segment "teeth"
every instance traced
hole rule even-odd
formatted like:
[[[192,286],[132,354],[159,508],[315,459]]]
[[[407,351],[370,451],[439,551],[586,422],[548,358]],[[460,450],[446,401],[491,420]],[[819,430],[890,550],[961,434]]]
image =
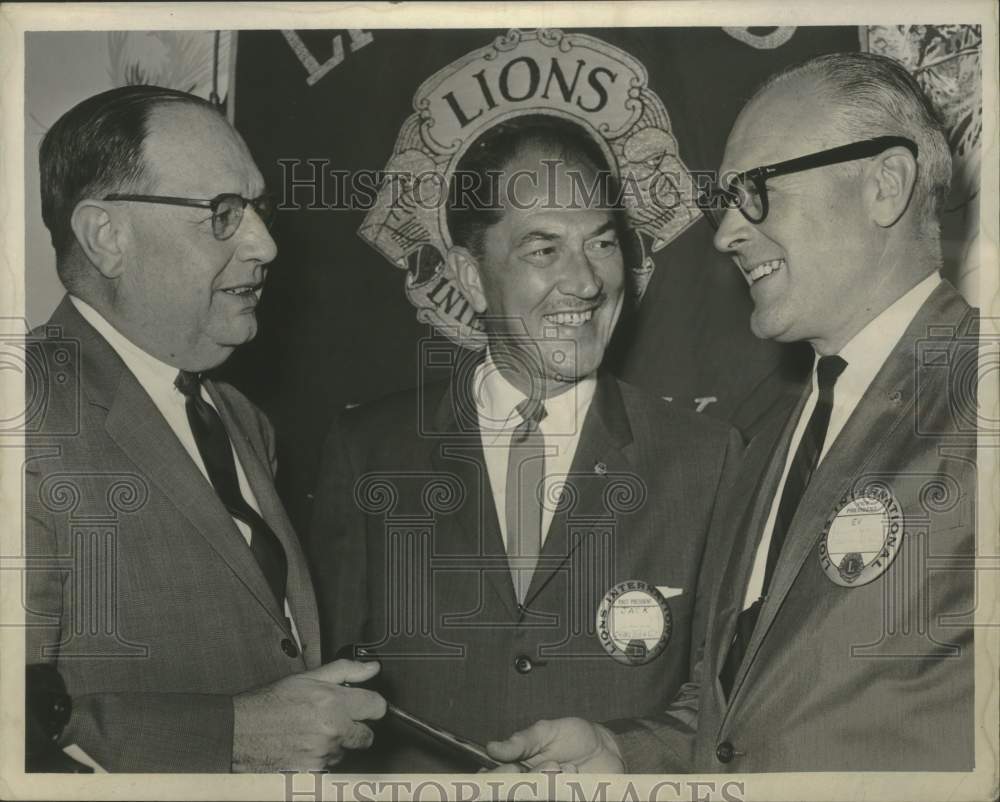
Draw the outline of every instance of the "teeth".
[[[245,286],[229,288],[222,290],[225,292],[232,295],[242,296],[254,294],[258,291],[258,287],[250,285]]]
[[[755,282],[760,279],[769,275],[784,266],[784,259],[775,259],[755,266],[748,274],[751,282]]]
[[[564,312],[548,315],[545,318],[551,321],[558,325],[571,326],[579,326],[589,321],[593,316],[593,310],[589,310],[584,312]]]

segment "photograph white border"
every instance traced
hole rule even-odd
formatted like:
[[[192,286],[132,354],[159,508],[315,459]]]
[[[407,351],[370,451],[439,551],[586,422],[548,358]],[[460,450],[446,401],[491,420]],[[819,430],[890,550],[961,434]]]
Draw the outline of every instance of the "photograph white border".
[[[804,2],[679,0],[675,2],[285,4],[281,3],[3,4],[0,8],[0,226],[0,321],[2,337],[24,336],[24,239],[26,212],[24,205],[24,32],[45,30],[274,29],[526,28],[793,25],[861,25],[903,22],[982,24],[983,129],[981,178],[980,297],[986,335],[1000,336],[998,234],[997,15],[991,0],[957,0],[953,2]],[[998,791],[998,678],[1000,627],[998,520],[998,447],[981,440],[979,482],[979,558],[988,570],[977,571],[976,650],[977,769],[971,773],[821,773],[675,776],[677,782],[742,780],[744,799],[790,800],[975,800],[996,798]],[[0,714],[0,799],[287,799],[284,776],[181,775],[25,775],[23,771],[23,636],[16,622],[22,608],[17,568],[22,536],[21,494],[22,450],[5,440],[0,448]],[[23,410],[23,376],[0,370],[3,410]],[[617,800],[629,782],[641,800],[663,776],[617,776],[607,798]],[[1000,419],[996,386],[980,384],[980,404],[992,421]],[[591,798],[601,778],[575,777]],[[487,775],[462,775],[464,783],[497,782]],[[523,785],[514,799],[534,798]],[[412,775],[385,775],[380,779],[396,781]],[[296,789],[306,791],[312,784],[296,781]],[[527,779],[528,775],[510,776],[510,784]],[[424,799],[439,798],[429,789]]]

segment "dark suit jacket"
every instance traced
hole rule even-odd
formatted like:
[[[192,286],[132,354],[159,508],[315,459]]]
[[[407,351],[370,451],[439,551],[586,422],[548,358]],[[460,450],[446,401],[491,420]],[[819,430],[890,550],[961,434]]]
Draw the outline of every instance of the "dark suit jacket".
[[[249,549],[217,495],[135,378],[111,347],[65,298],[45,328],[29,341],[29,357],[36,367],[27,390],[37,392],[27,438],[25,551],[29,558],[25,604],[28,620],[26,661],[53,663],[64,677],[74,708],[62,741],[77,744],[107,769],[117,771],[229,771],[231,762],[233,714],[231,696],[319,664],[319,635],[315,601],[302,552],[273,487],[274,447],[272,430],[263,415],[233,387],[206,381],[266,520],[282,542],[288,559],[288,602],[303,643],[303,654],[292,648],[285,619]]]
[[[664,714],[644,720],[612,722],[629,767],[632,772],[890,771],[970,770],[973,766],[973,639],[976,470],[975,437],[976,326],[973,311],[947,282],[925,302],[817,469],[792,522],[763,609],[729,700],[717,680],[735,629],[757,548],[805,395],[790,414],[773,418],[749,445],[740,481],[734,486],[724,526],[712,536],[711,551],[733,555],[717,576],[706,645],[697,678]],[[867,584],[844,588],[830,580],[821,567],[820,542],[832,516],[848,500],[874,484],[889,488],[902,509],[902,540],[886,572]]]
[[[691,646],[702,638],[692,615],[706,539],[720,487],[732,481],[743,441],[725,424],[671,406],[603,374],[583,426],[567,489],[552,521],[523,611],[517,605],[483,454],[475,407],[466,379],[400,395],[348,412],[328,438],[308,547],[320,604],[325,654],[348,643],[369,642],[383,660],[383,689],[390,701],[459,735],[481,743],[506,736],[540,718],[573,715],[596,717],[636,714],[670,698],[689,674]],[[668,601],[673,624],[666,649],[645,665],[624,666],[607,655],[599,642],[596,621],[600,599],[617,583],[632,579],[683,590]],[[398,728],[381,733],[365,765],[377,771],[467,771],[475,765],[453,759]]]

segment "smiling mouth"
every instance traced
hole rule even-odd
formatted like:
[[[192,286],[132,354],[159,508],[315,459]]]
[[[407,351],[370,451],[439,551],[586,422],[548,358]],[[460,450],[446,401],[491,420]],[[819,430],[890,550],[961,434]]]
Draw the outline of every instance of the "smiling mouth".
[[[259,300],[262,287],[262,283],[255,283],[251,284],[246,284],[222,289],[221,291],[227,294],[247,299],[252,298]]]
[[[590,321],[593,317],[595,308],[578,311],[565,311],[546,314],[542,316],[546,321],[560,326],[573,327],[581,326]]]
[[[776,259],[758,264],[748,271],[743,272],[751,285],[759,281],[777,271],[785,267],[785,259]]]

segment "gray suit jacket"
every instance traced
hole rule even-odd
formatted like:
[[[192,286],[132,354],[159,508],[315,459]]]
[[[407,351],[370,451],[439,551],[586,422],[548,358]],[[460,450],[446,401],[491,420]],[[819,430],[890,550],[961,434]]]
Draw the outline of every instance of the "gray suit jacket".
[[[791,524],[766,602],[728,700],[717,679],[732,639],[756,552],[804,396],[791,416],[772,420],[749,445],[742,477],[732,489],[724,526],[712,535],[709,548],[718,561],[706,643],[696,676],[665,713],[642,720],[612,721],[630,771],[959,771],[973,768],[973,641],[976,468],[975,455],[975,389],[977,334],[973,311],[947,282],[931,295],[899,342],[816,471]],[[836,510],[873,484],[890,490],[902,509],[901,543],[887,570],[869,583],[845,587],[833,582],[822,569],[821,540]]]
[[[381,685],[389,700],[460,735],[481,742],[506,736],[538,719],[578,714],[595,718],[638,714],[652,706],[666,704],[690,674],[692,645],[701,642],[703,622],[694,616],[704,549],[719,490],[734,479],[743,445],[736,432],[726,425],[653,398],[607,374],[602,375],[581,432],[566,490],[551,522],[523,609],[518,607],[485,462],[471,384],[476,355],[466,355],[452,383],[433,384],[347,412],[328,440],[308,546],[324,625],[324,645],[332,649],[357,641],[372,644],[382,659]],[[626,579],[675,588],[679,593],[668,600],[672,623],[666,649],[644,665],[616,663],[602,648],[596,617],[603,596]],[[372,750],[361,757],[371,771],[469,771],[474,765],[455,759],[402,728],[380,733]]]
[[[73,699],[73,713],[62,740],[79,745],[107,769],[115,771],[229,771],[231,762],[233,714],[231,696],[319,664],[318,619],[314,596],[300,546],[273,487],[274,443],[270,424],[249,401],[229,385],[206,381],[266,520],[282,542],[288,559],[287,598],[303,644],[303,653],[294,648],[286,621],[248,547],[216,494],[136,379],[109,345],[65,298],[47,325],[29,339],[29,361],[37,367],[27,385],[34,412],[27,435],[25,552],[29,559],[25,605],[27,611],[26,662],[50,662],[58,668]]]

